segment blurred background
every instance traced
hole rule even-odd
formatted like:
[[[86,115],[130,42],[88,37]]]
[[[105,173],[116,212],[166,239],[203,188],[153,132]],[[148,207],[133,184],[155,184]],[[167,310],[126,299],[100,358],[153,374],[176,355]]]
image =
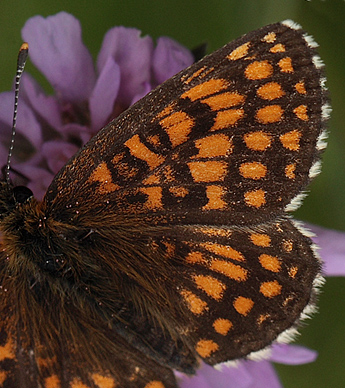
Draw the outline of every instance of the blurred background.
[[[329,128],[330,132],[329,143],[323,159],[323,172],[310,187],[310,194],[301,209],[295,214],[296,218],[326,227],[345,231],[345,105],[345,0],[219,0],[215,1],[195,0],[152,0],[148,1],[128,0],[124,1],[110,0],[62,0],[58,2],[37,0],[0,0],[0,92],[11,89],[14,75],[17,53],[21,43],[21,29],[27,19],[38,14],[45,16],[51,15],[63,10],[71,13],[81,21],[84,41],[95,59],[101,44],[103,36],[108,29],[116,25],[132,26],[140,29],[154,38],[164,35],[170,36],[189,48],[193,48],[202,43],[208,43],[208,53],[243,34],[267,24],[287,19],[292,19],[300,24],[320,45],[319,52],[326,65],[328,84],[332,102],[333,112]],[[319,356],[316,362],[301,366],[276,366],[284,387],[340,388],[345,386],[345,278],[328,278],[320,299],[320,311],[303,330],[298,342],[318,351]],[[38,80],[42,80],[29,61],[27,68]]]

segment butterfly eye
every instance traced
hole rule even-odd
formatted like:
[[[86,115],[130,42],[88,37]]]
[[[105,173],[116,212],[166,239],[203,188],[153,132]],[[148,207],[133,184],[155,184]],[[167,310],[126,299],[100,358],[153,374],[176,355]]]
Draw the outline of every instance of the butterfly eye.
[[[24,186],[18,186],[13,188],[13,192],[16,203],[21,204],[25,203],[26,201],[32,197],[33,197],[33,192],[28,188]]]

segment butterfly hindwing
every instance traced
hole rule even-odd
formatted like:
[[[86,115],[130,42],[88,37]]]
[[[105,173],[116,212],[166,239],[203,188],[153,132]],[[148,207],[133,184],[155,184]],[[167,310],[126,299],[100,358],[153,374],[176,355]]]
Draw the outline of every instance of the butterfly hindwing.
[[[313,311],[315,296],[314,288],[320,283],[319,275],[320,263],[315,254],[314,249],[306,233],[298,224],[294,225],[289,219],[283,219],[250,228],[234,228],[222,226],[195,225],[175,228],[180,232],[180,237],[169,241],[174,248],[176,255],[182,254],[186,266],[179,271],[184,277],[184,281],[180,281],[178,285],[179,295],[188,306],[191,318],[185,322],[192,322],[196,325],[194,329],[187,325],[189,338],[193,338],[195,351],[208,363],[214,364],[241,357],[264,348],[273,342],[279,334],[290,329],[292,334],[303,311],[307,313]]]

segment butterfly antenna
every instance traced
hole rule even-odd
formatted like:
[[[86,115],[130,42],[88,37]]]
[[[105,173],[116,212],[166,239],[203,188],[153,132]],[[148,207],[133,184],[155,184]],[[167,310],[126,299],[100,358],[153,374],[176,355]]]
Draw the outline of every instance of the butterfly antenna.
[[[17,111],[20,81],[25,65],[28,55],[28,43],[23,43],[18,54],[17,65],[15,84],[15,91],[14,108],[11,139],[5,172],[5,178],[8,185],[10,185],[10,164],[14,146],[16,130]]]

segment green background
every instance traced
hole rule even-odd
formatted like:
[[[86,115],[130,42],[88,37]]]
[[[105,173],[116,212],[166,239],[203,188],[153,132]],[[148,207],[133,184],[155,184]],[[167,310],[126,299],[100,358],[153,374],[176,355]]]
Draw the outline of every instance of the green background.
[[[345,230],[345,43],[345,1],[341,0],[236,0],[218,0],[214,1],[194,0],[159,0],[143,1],[127,0],[123,1],[109,0],[88,1],[82,0],[38,1],[30,0],[0,0],[0,92],[10,89],[12,84],[17,53],[21,40],[20,30],[28,18],[37,14],[47,16],[63,10],[73,13],[82,23],[84,40],[95,58],[100,47],[104,33],[114,25],[134,26],[155,38],[161,35],[171,36],[191,49],[203,42],[207,42],[210,52],[244,33],[270,23],[290,18],[301,24],[315,39],[320,45],[319,53],[326,64],[328,84],[332,101],[333,111],[330,127],[329,145],[323,159],[323,172],[311,186],[311,191],[302,208],[297,213],[295,217],[330,228]],[[345,386],[345,278],[333,278],[328,280],[320,299],[320,311],[302,332],[299,342],[319,351],[319,357],[315,363],[301,366],[276,366],[285,387],[339,388]],[[28,64],[28,71],[34,72],[32,65]]]

